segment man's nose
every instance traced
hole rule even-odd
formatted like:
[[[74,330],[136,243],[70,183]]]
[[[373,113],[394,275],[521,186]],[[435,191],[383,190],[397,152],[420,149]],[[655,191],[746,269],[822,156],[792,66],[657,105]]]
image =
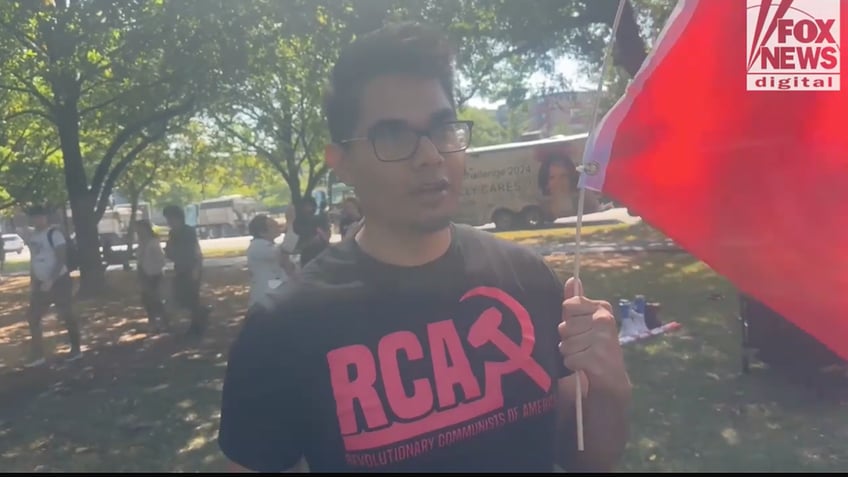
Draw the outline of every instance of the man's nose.
[[[431,166],[438,165],[444,162],[444,157],[429,137],[423,136],[420,140],[419,146],[413,159],[413,163],[418,167]]]

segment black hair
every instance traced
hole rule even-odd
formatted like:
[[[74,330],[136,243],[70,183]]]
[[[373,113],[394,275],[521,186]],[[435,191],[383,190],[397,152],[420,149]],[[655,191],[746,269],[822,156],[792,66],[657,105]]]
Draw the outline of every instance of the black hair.
[[[580,177],[575,165],[567,155],[550,155],[543,160],[539,169],[537,181],[539,189],[543,192],[543,195],[549,195],[548,184],[550,173],[550,169],[553,164],[560,164],[565,168],[569,175],[569,181],[574,189],[577,187]]]
[[[350,137],[357,125],[360,108],[360,97],[365,86],[376,77],[388,75],[408,75],[439,80],[451,105],[455,107],[453,52],[446,37],[433,28],[416,23],[405,22],[389,24],[361,37],[343,49],[332,70],[331,77],[324,98],[324,110],[332,142],[337,144]]]
[[[167,218],[173,218],[181,220],[185,220],[185,214],[183,208],[177,205],[172,204],[166,206],[163,210],[163,215]]]
[[[40,205],[34,205],[29,207],[27,211],[27,216],[31,217],[40,216],[46,216],[50,214],[46,206]]]
[[[268,231],[268,221],[269,217],[264,214],[259,214],[254,217],[248,224],[248,230],[249,234],[255,238],[259,238]]]

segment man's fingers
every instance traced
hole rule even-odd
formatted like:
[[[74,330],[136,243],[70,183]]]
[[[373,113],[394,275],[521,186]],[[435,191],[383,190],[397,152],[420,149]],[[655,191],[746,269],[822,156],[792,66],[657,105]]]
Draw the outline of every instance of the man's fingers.
[[[560,323],[558,326],[558,331],[562,339],[572,336],[580,335],[589,332],[593,327],[593,315],[582,315]]]
[[[578,279],[571,277],[566,282],[564,286],[564,297],[567,299],[583,295],[583,289],[582,282]]]
[[[592,314],[597,310],[599,306],[604,307],[604,302],[593,300],[583,297],[572,297],[567,299],[563,303],[563,313],[565,318],[566,318],[578,315],[588,314]]]

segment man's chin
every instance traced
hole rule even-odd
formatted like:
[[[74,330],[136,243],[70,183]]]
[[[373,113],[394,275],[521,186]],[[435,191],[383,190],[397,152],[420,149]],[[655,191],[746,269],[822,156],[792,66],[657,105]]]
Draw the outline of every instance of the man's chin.
[[[422,234],[432,234],[441,231],[450,226],[451,221],[450,217],[434,217],[413,222],[411,228],[416,232]]]

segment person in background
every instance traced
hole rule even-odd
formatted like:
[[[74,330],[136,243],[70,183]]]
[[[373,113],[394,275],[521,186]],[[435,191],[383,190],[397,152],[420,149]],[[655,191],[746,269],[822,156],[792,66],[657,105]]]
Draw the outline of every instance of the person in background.
[[[26,367],[40,366],[45,363],[43,344],[42,318],[52,304],[56,306],[58,316],[66,326],[70,343],[70,352],[66,361],[73,361],[82,358],[80,330],[72,309],[73,285],[66,263],[66,242],[64,234],[58,227],[48,226],[48,210],[41,206],[34,206],[28,212],[30,224],[34,229],[28,243],[31,256],[30,269],[31,286],[28,319],[32,340],[31,355]]]
[[[254,217],[248,225],[249,233],[253,238],[247,250],[247,257],[248,267],[251,277],[250,293],[248,307],[252,306],[282,284],[296,273],[296,266],[290,259],[289,254],[283,252],[274,242],[280,234],[280,228],[278,222],[263,214]]]
[[[203,259],[202,253],[195,229],[185,223],[184,209],[176,205],[170,205],[164,208],[163,213],[168,223],[170,230],[165,252],[167,257],[174,262],[173,296],[177,304],[188,310],[191,314],[191,323],[186,333],[187,337],[198,337],[203,334],[208,324],[210,309],[201,304],[200,293]]]
[[[361,210],[357,199],[353,197],[348,197],[343,201],[341,213],[340,215],[339,226],[340,235],[344,238],[348,236],[348,231],[351,231],[351,226],[359,222],[362,218]]]
[[[297,249],[300,254],[300,265],[302,269],[312,260],[320,254],[328,246],[330,237],[330,226],[326,214],[321,213],[317,214],[317,201],[312,197],[306,197],[300,202],[293,225],[293,229],[298,236],[298,242]]]
[[[0,238],[0,281],[4,280],[3,279],[3,277],[5,262],[6,254],[5,247],[5,243]]]
[[[157,334],[168,329],[169,325],[163,300],[161,294],[161,287],[166,258],[161,246],[159,238],[148,220],[138,220],[136,224],[136,231],[139,239],[138,256],[137,260],[142,302],[148,317],[151,332]]]

